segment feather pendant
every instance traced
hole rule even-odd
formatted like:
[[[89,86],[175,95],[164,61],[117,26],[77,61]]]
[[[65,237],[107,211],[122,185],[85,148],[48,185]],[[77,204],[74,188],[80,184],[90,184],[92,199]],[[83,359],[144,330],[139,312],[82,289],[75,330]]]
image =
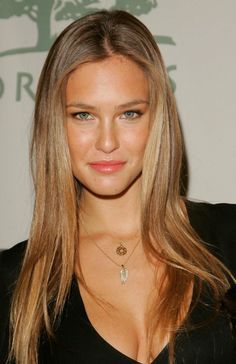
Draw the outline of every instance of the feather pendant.
[[[122,265],[121,264],[120,276],[121,284],[125,284],[128,278],[128,269],[124,267],[126,266]]]

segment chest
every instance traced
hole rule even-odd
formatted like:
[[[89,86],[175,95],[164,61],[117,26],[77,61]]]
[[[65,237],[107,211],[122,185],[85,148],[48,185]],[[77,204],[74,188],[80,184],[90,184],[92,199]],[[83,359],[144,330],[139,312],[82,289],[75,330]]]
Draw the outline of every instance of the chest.
[[[68,363],[73,364],[78,363],[95,364],[93,363],[104,364],[118,363],[121,364],[136,364],[145,362],[128,354],[114,346],[101,335],[92,324],[87,316],[83,302],[79,291],[75,284],[63,312],[62,318],[56,332],[56,339],[49,344],[49,341],[44,341],[40,347],[40,364],[63,364]],[[228,320],[224,316],[219,316],[207,325],[191,331],[181,333],[177,336],[175,350],[176,364],[207,364],[211,363],[218,364],[231,364],[235,363],[236,351]],[[153,361],[152,364],[168,364],[168,350],[165,346]],[[192,317],[193,321],[199,321],[204,315],[202,308],[198,305],[193,312]],[[112,331],[117,331],[115,325]]]
[[[114,348],[128,357],[141,363],[147,363],[147,358],[150,351],[150,347],[148,339],[148,328],[150,324],[149,312],[157,293],[153,283],[154,277],[154,272],[150,270],[143,275],[142,272],[133,269],[129,276],[128,280],[123,286],[119,279],[119,268],[113,275],[113,280],[104,281],[104,279],[98,279],[96,285],[90,284],[90,293],[80,285],[80,292],[86,316],[92,327],[103,340]],[[156,337],[155,344],[155,355],[162,349],[164,344],[161,348]]]

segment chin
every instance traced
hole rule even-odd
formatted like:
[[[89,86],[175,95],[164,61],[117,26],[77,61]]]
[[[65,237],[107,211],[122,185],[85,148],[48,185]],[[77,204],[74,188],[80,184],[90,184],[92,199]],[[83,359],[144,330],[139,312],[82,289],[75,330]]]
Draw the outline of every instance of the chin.
[[[140,176],[142,175],[138,175],[137,177],[131,180],[123,181],[123,183],[119,183],[118,181],[110,181],[110,183],[101,183],[97,179],[96,184],[92,185],[90,184],[82,183],[83,188],[92,195],[104,198],[115,198],[120,197],[124,195],[130,190],[140,186]]]
[[[100,187],[99,189],[98,185],[96,188],[89,187],[87,186],[83,186],[84,189],[91,194],[98,197],[103,198],[115,197],[119,197],[123,195],[129,190],[129,186],[125,188],[121,188],[113,186],[107,187]]]

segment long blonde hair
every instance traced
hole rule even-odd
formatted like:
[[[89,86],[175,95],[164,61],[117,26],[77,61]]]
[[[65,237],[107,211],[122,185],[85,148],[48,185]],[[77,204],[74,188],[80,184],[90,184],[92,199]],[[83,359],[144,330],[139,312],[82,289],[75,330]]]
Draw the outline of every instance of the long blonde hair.
[[[161,338],[171,331],[170,348],[170,361],[173,361],[174,338],[177,330],[183,302],[189,292],[190,284],[194,285],[197,298],[201,294],[202,283],[206,283],[217,300],[228,286],[225,268],[203,245],[190,225],[184,204],[180,194],[180,179],[183,152],[182,139],[175,102],[161,54],[150,32],[138,19],[123,11],[100,11],[77,20],[67,27],[57,39],[49,52],[41,74],[37,91],[31,152],[33,176],[35,187],[35,205],[30,235],[20,275],[14,292],[11,313],[11,345],[10,358],[14,358],[17,364],[36,364],[39,341],[42,330],[46,330],[49,337],[53,337],[53,325],[61,314],[71,283],[74,270],[76,247],[78,243],[78,227],[79,205],[81,186],[73,176],[71,166],[65,127],[65,87],[70,73],[82,63],[98,61],[115,54],[120,54],[134,61],[143,69],[149,80],[152,115],[152,126],[145,152],[143,165],[141,202],[142,210],[142,240],[146,251],[165,263],[165,286],[152,311],[152,327],[150,327],[150,344],[155,331],[159,333]]]

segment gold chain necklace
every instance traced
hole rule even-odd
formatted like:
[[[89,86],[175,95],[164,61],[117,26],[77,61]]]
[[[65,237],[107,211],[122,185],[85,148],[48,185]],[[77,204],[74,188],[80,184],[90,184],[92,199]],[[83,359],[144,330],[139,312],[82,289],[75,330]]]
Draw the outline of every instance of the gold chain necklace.
[[[112,262],[117,266],[121,268],[120,271],[120,278],[121,284],[125,284],[128,279],[128,276],[129,272],[127,266],[126,268],[126,264],[130,258],[133,254],[135,250],[140,242],[140,240],[139,240],[124,263],[122,264],[117,263],[114,259],[109,256],[94,240],[93,242],[96,247]]]

